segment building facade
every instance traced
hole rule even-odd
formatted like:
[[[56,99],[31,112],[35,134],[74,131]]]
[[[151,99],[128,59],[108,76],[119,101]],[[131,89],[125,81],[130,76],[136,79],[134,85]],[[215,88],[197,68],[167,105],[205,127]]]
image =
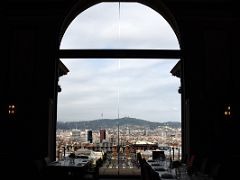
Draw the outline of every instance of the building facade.
[[[106,140],[106,130],[105,129],[101,129],[100,132],[100,143],[104,142],[102,141],[105,140]]]

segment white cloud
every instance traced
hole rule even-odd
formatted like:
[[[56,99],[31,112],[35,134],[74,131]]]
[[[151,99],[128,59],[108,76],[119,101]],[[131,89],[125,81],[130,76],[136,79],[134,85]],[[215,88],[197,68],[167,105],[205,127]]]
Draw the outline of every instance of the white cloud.
[[[64,121],[91,120],[100,118],[102,112],[105,118],[117,118],[117,113],[119,105],[120,117],[127,116],[144,119],[152,121],[180,121],[180,96],[177,91],[180,84],[179,79],[171,75],[170,71],[177,62],[177,60],[138,60],[134,59],[128,60],[108,59],[72,60],[68,59],[63,61],[66,66],[71,70],[68,75],[61,77],[59,83],[62,87],[62,91],[59,95],[58,102],[58,120]],[[121,14],[120,29],[121,27],[120,39],[118,36],[118,3],[104,3],[95,6],[85,11],[76,18],[70,26],[65,35],[62,42],[61,48],[141,48],[178,48],[178,44],[175,36],[170,27],[161,16],[151,9],[135,3],[121,3]]]
[[[152,48],[179,49],[179,45],[176,36],[170,26],[162,16],[148,7],[137,3],[121,3],[120,18],[119,17],[119,10],[118,3],[101,3],[86,10],[74,19],[65,33],[62,41],[61,48],[83,48],[87,49],[100,48]]]
[[[121,67],[119,70],[117,60],[95,60],[101,62],[102,66],[97,66],[100,70],[96,71],[95,61],[85,60],[77,60],[68,64],[68,69],[75,69],[75,71],[71,71],[68,75],[60,78],[61,85],[63,89],[61,93],[59,93],[59,119],[70,120],[90,120],[99,118],[99,114],[104,113],[107,118],[116,118],[116,114],[119,100],[120,113],[121,117],[127,115],[153,121],[160,119],[163,121],[172,120],[179,120],[180,112],[180,96],[177,92],[179,85],[179,79],[171,76],[170,71],[176,60],[121,60]],[[79,113],[73,117],[73,110]],[[108,70],[103,70],[105,66]],[[120,93],[118,98],[118,88]],[[69,60],[64,61],[68,62]]]

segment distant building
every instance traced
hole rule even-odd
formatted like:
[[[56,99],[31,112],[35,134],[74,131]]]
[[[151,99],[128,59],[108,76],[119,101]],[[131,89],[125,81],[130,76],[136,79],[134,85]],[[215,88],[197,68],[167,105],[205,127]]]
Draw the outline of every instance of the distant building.
[[[126,135],[130,135],[130,128],[128,127],[127,126]]]
[[[114,135],[110,135],[109,140],[110,143],[115,143],[116,141],[114,137]]]
[[[117,146],[115,145],[113,145],[112,150],[113,154],[112,152],[113,159],[116,159],[117,157]]]
[[[92,130],[87,130],[86,133],[87,137],[86,135],[87,142],[92,143],[93,141]]]
[[[101,129],[100,132],[100,143],[102,143],[102,141],[106,139],[106,130],[105,129]]]
[[[146,136],[148,136],[148,129],[144,129],[143,135]]]
[[[87,137],[86,139],[87,135],[85,131],[82,131],[81,134],[80,142],[86,142],[87,141]]]
[[[154,150],[156,150],[158,148],[158,144],[146,141],[138,141],[134,144],[131,144],[131,149],[134,153],[138,151]]]
[[[129,157],[130,149],[129,145],[126,145],[125,150],[126,159],[130,158]]]
[[[81,134],[80,130],[76,129],[73,129],[71,132],[72,139],[76,141],[79,141],[80,139],[80,132]]]

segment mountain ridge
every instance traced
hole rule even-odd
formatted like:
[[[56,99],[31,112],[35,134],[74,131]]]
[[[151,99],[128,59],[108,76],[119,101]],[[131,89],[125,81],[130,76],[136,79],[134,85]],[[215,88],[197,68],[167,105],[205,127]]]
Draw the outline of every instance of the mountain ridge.
[[[168,126],[174,128],[180,128],[181,126],[181,122],[174,121],[160,122],[154,122],[141,119],[126,117],[122,117],[124,118],[116,119],[99,119],[87,121],[71,121],[67,122],[59,121],[57,123],[57,129],[69,130],[72,129],[78,129],[82,130],[87,129],[97,130],[100,128],[105,129],[117,127],[119,125],[120,127],[125,126],[131,127],[132,126],[139,126],[140,130],[142,128],[147,128],[152,129],[163,126]]]

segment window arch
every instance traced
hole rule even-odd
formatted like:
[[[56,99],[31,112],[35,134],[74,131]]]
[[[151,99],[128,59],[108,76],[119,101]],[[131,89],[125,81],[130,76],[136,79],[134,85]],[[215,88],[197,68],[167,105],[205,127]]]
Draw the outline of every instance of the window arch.
[[[72,6],[66,14],[65,18],[63,19],[62,24],[59,30],[59,47],[63,36],[66,30],[69,26],[72,21],[81,13],[87,9],[97,4],[97,3],[106,2],[115,2],[119,3],[122,2],[126,2],[126,1],[110,0],[89,0],[87,1],[83,0],[79,0]],[[138,0],[136,1],[127,1],[129,3],[132,2],[140,3],[147,6],[151,8],[160,14],[169,24],[172,28],[172,29],[175,33],[181,45],[181,40],[180,36],[181,36],[179,28],[174,16],[170,10],[167,7],[161,0]]]
[[[60,53],[60,57],[77,59],[82,58],[122,58],[147,59],[151,58],[158,59],[179,59],[180,55],[178,40],[173,31],[167,22],[162,16],[150,8],[138,3],[123,3],[120,7],[120,3],[100,3],[88,9],[75,18],[66,31],[65,36],[62,40]],[[125,40],[139,30],[136,27],[144,30],[141,32],[148,32],[144,34],[137,34],[134,40],[140,37],[140,41],[134,42],[130,37],[130,41],[126,43],[120,43],[119,47],[115,46],[115,44],[119,45],[118,42],[123,36]],[[121,26],[118,26],[119,20],[125,24],[126,30],[121,37]],[[172,36],[168,47],[172,49],[163,48],[166,44],[164,40]],[[128,11],[127,15],[120,15],[121,6]],[[173,67],[176,62],[168,63]],[[108,38],[109,33],[112,29],[110,38]],[[148,40],[153,43],[146,44]],[[123,48],[129,44],[131,45],[124,49]],[[150,20],[155,23],[149,23]],[[93,24],[97,24],[94,28]],[[143,46],[137,44],[141,44],[142,41]],[[130,29],[132,25],[134,28]],[[166,34],[162,33],[166,31]],[[142,22],[138,21],[142,20]],[[159,31],[159,33],[155,33]]]
[[[60,49],[180,49],[179,46],[178,40],[173,30],[167,21],[158,13],[152,9],[142,4],[136,3],[112,3],[99,3],[85,10],[73,20],[67,29],[62,39]]]
[[[136,59],[141,58],[150,59],[148,58],[159,59],[179,59],[180,55],[179,44],[176,36],[171,28],[165,20],[158,14],[154,11],[148,7],[149,13],[157,14],[160,19],[162,19],[158,21],[164,22],[167,28],[168,28],[167,32],[170,31],[174,38],[171,40],[175,43],[168,46],[163,46],[167,44],[165,43],[159,46],[158,42],[164,42],[165,36],[162,36],[163,40],[157,38],[156,40],[157,34],[147,33],[148,37],[156,37],[152,40],[156,42],[152,44],[145,43],[147,39],[142,39],[137,42],[133,42],[129,47],[125,47],[126,43],[118,43],[122,38],[127,39],[136,34],[132,33],[128,34],[124,34],[122,31],[118,32],[119,30],[117,26],[115,21],[119,20],[117,16],[110,27],[113,27],[115,23],[115,32],[117,38],[110,39],[106,44],[98,44],[98,42],[102,42],[101,38],[103,37],[104,41],[108,36],[109,30],[107,30],[108,34],[102,34],[103,36],[98,37],[99,34],[95,33],[89,35],[90,39],[90,43],[88,44],[89,38],[82,36],[78,36],[84,34],[79,31],[77,32],[68,32],[68,28],[64,34],[72,38],[67,38],[63,37],[62,42],[67,42],[66,45],[61,44],[60,49],[60,58],[66,59],[67,58],[128,58],[132,58]],[[96,33],[102,30],[93,27],[89,28],[84,24],[80,26],[80,31],[82,27],[86,28],[84,33],[92,32],[88,29],[94,29]],[[83,22],[80,16],[84,16],[84,12],[75,18],[69,27],[74,26],[75,23],[79,22]],[[73,34],[77,34],[77,38],[81,38],[76,41],[81,42],[79,46],[75,46],[76,44],[74,42],[76,39]],[[133,24],[129,23],[124,26],[128,27]],[[140,42],[144,42],[143,44],[148,46],[141,46]],[[148,27],[142,31],[152,29]],[[126,28],[128,33],[130,28]],[[92,7],[93,9],[100,4]],[[107,25],[102,26],[107,28]],[[114,46],[115,44],[121,46]],[[144,5],[138,4],[136,4],[142,6]],[[104,15],[108,17],[110,15]],[[158,32],[156,29],[154,32]],[[110,47],[109,44],[113,44]],[[86,12],[89,10],[91,9],[87,9]],[[125,3],[128,5],[130,3]],[[128,19],[131,21],[133,19]],[[129,32],[134,32],[133,30]],[[96,35],[95,37],[92,35]]]

